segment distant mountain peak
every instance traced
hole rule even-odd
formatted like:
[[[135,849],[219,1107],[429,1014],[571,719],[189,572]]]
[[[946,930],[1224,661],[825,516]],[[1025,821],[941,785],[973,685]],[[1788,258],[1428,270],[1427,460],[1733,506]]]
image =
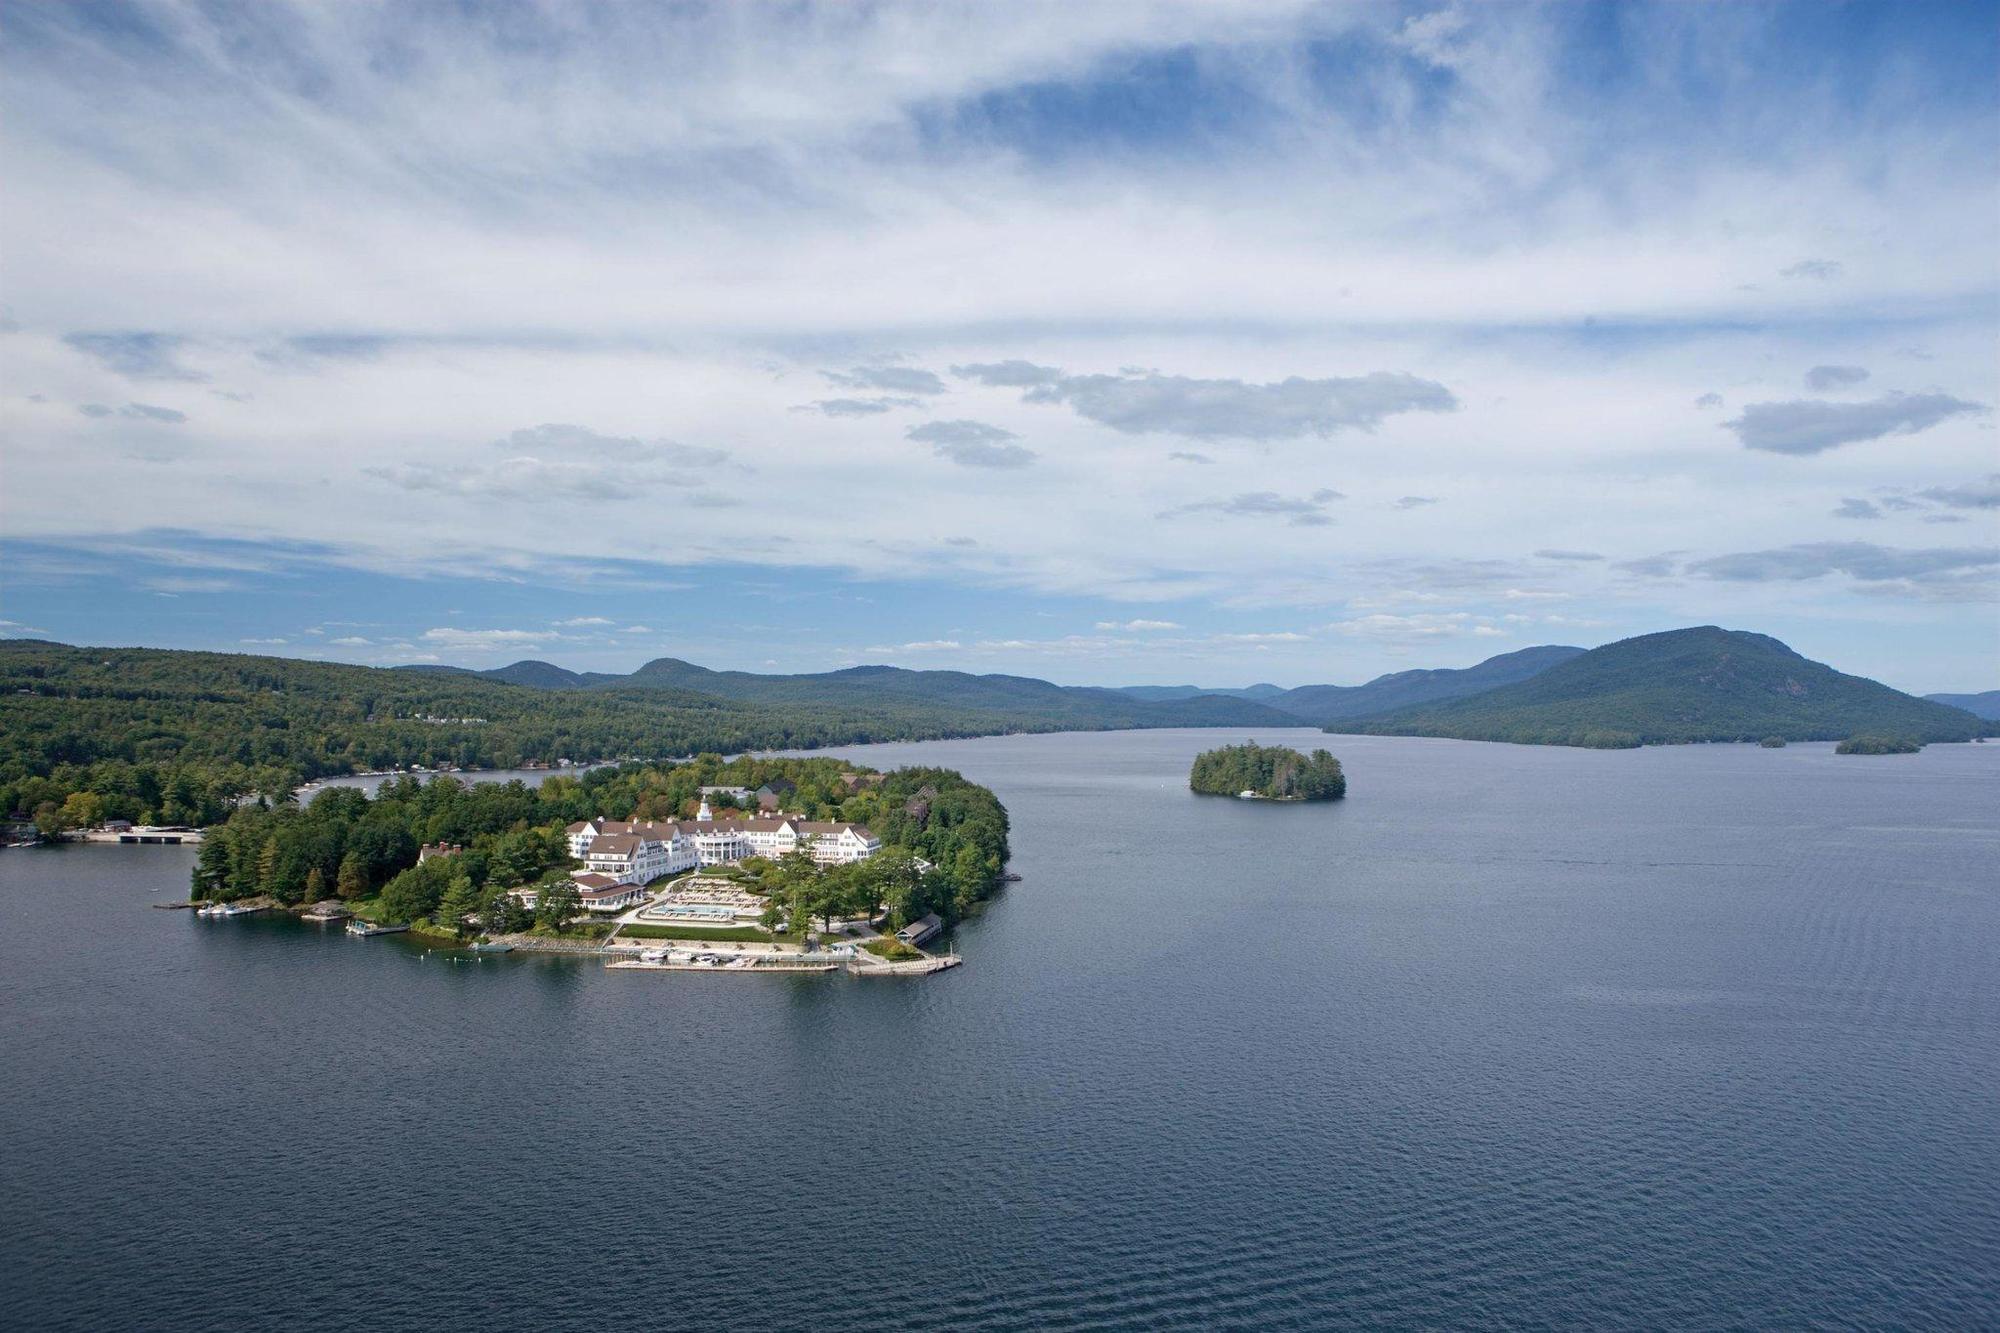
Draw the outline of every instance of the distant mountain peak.
[[[1466,739],[1605,746],[1650,743],[1755,740],[1771,735],[1793,740],[1831,740],[1865,732],[1941,741],[1969,739],[1981,730],[1977,719],[1962,711],[1908,696],[1872,680],[1847,675],[1806,658],[1770,635],[1705,625],[1626,638],[1577,655],[1521,681],[1442,703],[1425,704],[1348,724],[1353,730]]]

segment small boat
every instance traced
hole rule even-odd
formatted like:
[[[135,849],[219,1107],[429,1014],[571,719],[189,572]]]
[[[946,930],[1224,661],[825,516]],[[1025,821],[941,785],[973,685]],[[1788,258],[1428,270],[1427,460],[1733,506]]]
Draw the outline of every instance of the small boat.
[[[349,921],[346,927],[346,933],[359,937],[368,937],[386,934],[408,932],[409,925],[381,925],[356,919]]]
[[[667,950],[662,948],[643,949],[639,955],[641,961],[652,964],[658,964],[667,961],[669,955]]]
[[[470,946],[471,952],[500,954],[513,951],[515,946],[511,943],[502,941],[484,941],[475,943]]]

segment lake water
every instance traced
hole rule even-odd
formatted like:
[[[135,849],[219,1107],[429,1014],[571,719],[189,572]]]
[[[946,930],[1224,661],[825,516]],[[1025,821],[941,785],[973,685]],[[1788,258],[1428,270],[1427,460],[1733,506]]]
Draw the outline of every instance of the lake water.
[[[1835,758],[1826,745],[1593,752],[1307,733],[1258,739],[1333,746],[1351,775],[1344,804],[1284,806],[1190,796],[1187,762],[1227,732],[1131,732],[854,748],[865,762],[950,764],[994,788],[1011,809],[1018,883],[957,934],[965,968],[907,981],[613,973],[594,962],[513,956],[455,964],[406,944],[277,921],[204,921],[146,906],[185,893],[190,850],[100,847],[0,853],[0,1324],[23,1328],[1095,1328],[2000,1326],[2000,746],[1936,746],[1915,757]]]

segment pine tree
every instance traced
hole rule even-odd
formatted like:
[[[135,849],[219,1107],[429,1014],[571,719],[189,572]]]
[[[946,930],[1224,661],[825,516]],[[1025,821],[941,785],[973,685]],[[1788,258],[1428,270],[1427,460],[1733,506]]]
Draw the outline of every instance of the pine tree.
[[[191,898],[221,897],[226,892],[230,871],[230,853],[227,841],[222,836],[211,836],[204,839],[195,865]]]
[[[306,878],[304,902],[317,903],[325,897],[324,877],[319,867],[315,866],[310,869]]]
[[[366,896],[368,891],[368,877],[360,857],[355,851],[349,851],[343,858],[339,867],[336,882],[337,894],[344,900],[352,901]]]
[[[433,919],[435,923],[457,932],[463,930],[465,917],[478,908],[478,897],[469,878],[462,874],[451,879],[440,900]]]

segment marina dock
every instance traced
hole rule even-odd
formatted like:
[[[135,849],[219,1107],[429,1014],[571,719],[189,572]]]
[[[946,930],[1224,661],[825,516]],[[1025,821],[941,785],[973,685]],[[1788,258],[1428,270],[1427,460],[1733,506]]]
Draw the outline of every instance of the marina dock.
[[[607,970],[679,971],[711,973],[759,974],[786,973],[826,973],[841,970],[847,965],[833,960],[806,962],[773,962],[754,955],[741,955],[729,962],[667,961],[648,961],[640,959],[627,959],[607,963]]]
[[[835,957],[824,953],[733,953],[717,950],[664,950],[659,957],[627,957],[606,963],[607,969],[657,971],[725,972],[746,974],[846,972],[858,976],[924,976],[958,966],[964,961],[955,953],[893,963],[858,953]]]

